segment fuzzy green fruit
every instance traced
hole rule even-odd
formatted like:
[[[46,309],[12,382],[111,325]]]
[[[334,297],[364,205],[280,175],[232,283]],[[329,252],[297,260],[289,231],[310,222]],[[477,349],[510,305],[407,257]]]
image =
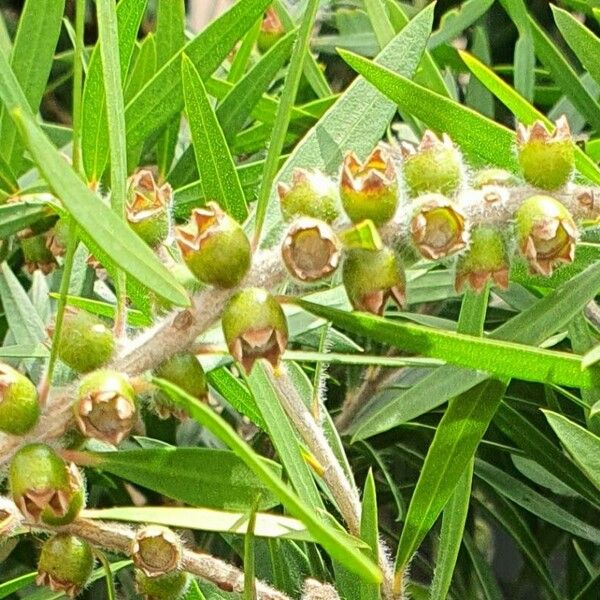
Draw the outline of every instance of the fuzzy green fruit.
[[[76,518],[84,504],[84,488],[81,476],[75,465],[66,463],[52,448],[43,444],[31,444],[18,449],[11,462],[9,472],[9,483],[13,500],[26,519],[32,523],[44,523],[55,526],[68,524]]]
[[[95,370],[109,362],[115,350],[115,340],[112,332],[101,319],[84,311],[67,309],[64,314],[58,353],[59,358],[72,369],[80,373],[85,373]]]
[[[190,583],[190,577],[187,573],[180,571],[170,573],[157,577],[150,577],[146,575],[140,570],[136,570],[135,574],[137,591],[145,600],[178,600],[183,597]]]
[[[59,533],[49,539],[43,544],[38,564],[38,573],[36,581],[37,585],[49,587],[53,592],[63,592],[73,599],[86,585],[92,574],[94,563],[93,552],[88,542],[67,533]]]
[[[40,413],[39,399],[36,387],[29,379],[5,363],[0,363],[0,431],[14,435],[23,435],[32,429],[38,421]]]

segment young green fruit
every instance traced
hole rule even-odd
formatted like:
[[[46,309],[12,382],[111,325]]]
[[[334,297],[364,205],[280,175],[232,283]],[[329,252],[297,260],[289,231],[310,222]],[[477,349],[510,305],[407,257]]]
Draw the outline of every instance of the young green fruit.
[[[25,268],[30,274],[39,269],[45,276],[55,270],[57,264],[54,256],[48,248],[46,234],[33,235],[29,232],[22,232],[19,236],[20,241],[25,263]]]
[[[224,336],[230,352],[234,359],[241,363],[246,372],[250,372],[256,360],[263,358],[267,360],[275,367],[278,363],[281,355],[286,348],[288,337],[288,330],[286,318],[280,305],[267,290],[256,288],[249,288],[239,292],[230,299],[225,308],[222,317],[222,325]]]
[[[190,576],[185,572],[181,571],[177,571],[157,577],[149,577],[140,570],[136,569],[135,575],[137,591],[145,600],[180,600],[184,595],[190,583]]]
[[[343,282],[349,299],[354,309],[380,315],[382,315],[388,300],[393,299],[400,308],[405,305],[405,279],[404,272],[394,252],[389,248],[384,248],[380,250],[370,250],[357,248],[349,251],[344,261],[343,268]]]
[[[53,592],[63,592],[72,599],[79,594],[88,582],[92,574],[94,563],[93,552],[88,542],[70,534],[64,533],[58,533],[49,539],[43,544],[38,564],[38,572],[36,580],[37,585],[49,587]]]
[[[396,211],[398,200],[398,184],[396,172],[393,162],[389,154],[382,146],[378,146],[362,164],[353,152],[347,154],[343,164],[340,185],[340,195],[344,209],[353,223],[357,223],[369,219],[378,226],[382,225],[391,220]]]
[[[237,286],[248,272],[251,262],[251,248],[249,240],[240,225],[232,218],[221,210],[215,202],[209,202],[206,207],[194,209],[188,225],[175,228],[177,242],[185,262],[190,270],[201,282],[223,288],[231,288]]]
[[[155,525],[151,525],[138,530],[132,543],[131,554],[134,563],[147,577],[157,577],[179,569],[182,556],[182,545],[180,540],[174,532],[167,528]]]
[[[524,201],[515,214],[517,237],[519,247],[529,264],[530,272],[550,276],[556,266],[574,261],[577,227],[571,215],[565,206],[552,197],[543,195],[535,195]]]
[[[331,227],[324,222],[306,216],[295,221],[289,229],[282,244],[282,257],[288,271],[293,277],[304,282],[311,282],[320,280],[332,274],[339,265],[341,257],[341,244]]]
[[[495,168],[487,168],[476,172],[472,179],[471,186],[474,189],[480,190],[490,186],[513,187],[519,183],[513,174],[503,169]]]
[[[467,251],[459,257],[456,268],[455,289],[459,294],[467,283],[473,290],[479,293],[483,291],[487,283],[491,281],[503,290],[509,286],[509,278],[510,262],[505,235],[495,227],[482,225],[473,228],[470,233],[470,243]]]
[[[83,435],[104,441],[116,446],[130,433],[137,419],[137,408],[135,392],[126,376],[116,371],[108,370],[100,370],[92,373],[83,378],[79,387],[78,398],[74,406],[74,415],[78,426]]]
[[[192,352],[181,352],[173,355],[155,369],[154,374],[158,377],[171,382],[192,396],[199,399],[204,400],[208,398],[208,387],[205,374],[201,364]],[[164,392],[160,391],[155,394],[155,408],[160,418],[167,418],[173,415],[182,419],[185,415],[169,398]]]
[[[263,54],[267,52],[278,40],[282,38],[285,33],[285,30],[281,21],[277,13],[274,8],[270,7],[265,12],[257,40],[257,46],[259,51]]]
[[[13,500],[28,522],[35,523],[43,523],[54,526],[68,524],[76,518],[84,504],[84,488],[81,476],[75,465],[66,463],[52,448],[43,444],[30,444],[19,449],[12,459],[9,471],[9,483]]]
[[[534,186],[547,190],[555,190],[565,185],[571,178],[574,167],[574,147],[568,122],[564,114],[556,121],[554,133],[550,134],[542,122],[537,120],[530,128],[519,124],[517,128],[517,145],[519,161],[525,180]]]
[[[443,135],[441,140],[432,132],[428,130],[424,134],[422,140],[417,148],[407,143],[401,143],[401,151],[403,158],[403,173],[406,186],[410,196],[414,197],[429,193],[437,193],[449,196],[453,195],[462,185],[463,175],[462,157],[460,153],[446,134]]]
[[[66,308],[64,315],[58,352],[59,358],[72,369],[80,373],[86,373],[101,367],[109,362],[115,350],[115,340],[112,332],[101,319],[85,311]]]
[[[154,247],[158,246],[166,240],[170,232],[170,212],[173,194],[171,186],[167,184],[160,186],[156,182],[153,171],[147,169],[139,169],[128,181],[128,196],[126,210],[127,221],[134,232],[146,242],[149,246]]]
[[[410,225],[410,232],[414,246],[425,259],[436,260],[452,255],[466,247],[468,240],[468,233],[464,213],[447,198],[439,194],[429,194],[419,198]]]
[[[38,421],[40,413],[39,400],[37,390],[33,383],[26,377],[5,363],[0,363],[0,431],[14,435],[23,435],[32,429]]]
[[[298,168],[293,171],[291,185],[280,182],[277,187],[280,203],[280,207],[284,220],[289,221],[297,217],[308,216],[331,224],[340,214],[341,210],[338,190],[332,179],[319,171],[311,171]]]

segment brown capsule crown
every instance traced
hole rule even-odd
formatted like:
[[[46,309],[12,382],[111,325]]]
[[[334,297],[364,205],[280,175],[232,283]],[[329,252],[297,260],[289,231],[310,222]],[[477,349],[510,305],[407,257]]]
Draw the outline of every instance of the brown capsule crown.
[[[135,566],[141,570],[149,577],[157,577],[176,570],[180,567],[182,555],[182,544],[177,535],[170,529],[154,525],[150,525],[137,531],[132,543],[131,554]]]

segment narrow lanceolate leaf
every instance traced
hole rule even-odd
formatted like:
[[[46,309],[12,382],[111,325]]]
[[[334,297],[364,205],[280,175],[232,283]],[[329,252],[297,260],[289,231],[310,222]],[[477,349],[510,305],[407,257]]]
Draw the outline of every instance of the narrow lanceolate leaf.
[[[445,330],[435,329],[412,323],[395,321],[363,313],[352,313],[299,300],[300,306],[311,313],[329,320],[339,327],[406,351],[444,360],[451,364],[487,372],[499,376],[544,382],[570,381],[564,385],[587,388],[595,384],[597,375],[593,369],[581,369],[581,357],[569,354],[535,348],[509,342],[464,335]]]
[[[0,599],[6,598],[25,587],[34,583],[37,576],[37,572],[33,572],[10,580],[0,584]]]
[[[298,32],[298,38],[293,50],[278,108],[265,161],[262,180],[257,202],[255,228],[255,239],[259,239],[265,217],[274,179],[278,169],[279,158],[282,153],[290,120],[292,108],[298,91],[303,69],[309,49],[313,26],[319,5],[319,0],[308,0],[300,28]]]
[[[493,164],[515,171],[517,170],[517,162],[513,151],[514,135],[510,130],[468,108],[418,85],[408,79],[355,54],[340,50],[341,55],[347,63],[405,111],[422,120],[435,131],[440,133],[445,132],[459,145],[464,153],[478,163]]]
[[[362,507],[360,529],[361,538],[368,546],[368,555],[376,562],[378,561],[379,549],[379,535],[377,498],[375,482],[372,470],[370,470],[365,482],[362,500]],[[379,586],[362,582],[360,592],[360,600],[379,600],[380,596],[379,590]]]
[[[444,16],[441,21],[439,29],[432,34],[429,44],[429,48],[432,49],[457,37],[466,29],[470,27],[475,21],[484,15],[493,3],[493,0],[467,0],[460,8],[448,11]]]
[[[278,41],[228,93],[216,109],[216,114],[227,141],[231,143],[238,132],[242,130],[245,123],[264,93],[268,91],[269,87],[289,57],[297,33],[294,31],[289,33]]]
[[[562,415],[549,411],[544,411],[545,416],[566,449],[575,461],[593,484],[600,490],[600,437],[571,421]]]
[[[89,181],[96,182],[100,179],[108,161],[109,151],[109,139],[108,135],[105,84],[102,71],[102,64],[100,47],[98,44],[91,55],[83,92],[82,147],[82,158],[85,174]],[[121,79],[125,81],[138,33],[140,24],[147,4],[147,0],[122,0],[116,7],[119,40],[118,47]]]
[[[296,147],[278,174],[278,180],[286,182],[290,180],[293,170],[298,167],[319,169],[327,173],[336,173],[345,153],[352,150],[359,156],[366,156],[381,138],[396,112],[396,105],[359,77],[339,98],[336,102]],[[414,18],[386,47],[375,61],[408,77],[413,75],[421,59],[431,30],[434,5],[430,5]],[[280,211],[276,208],[277,194],[271,193],[267,217],[267,230],[278,231],[281,227]]]
[[[473,56],[466,52],[459,52],[462,59],[472,73],[484,85],[525,125],[531,125],[537,120],[541,120],[551,132],[554,128],[554,123],[538,110],[490,69]],[[600,170],[594,161],[578,146],[574,144],[576,167],[580,172],[591,180],[600,183]]]
[[[239,221],[243,221],[248,213],[244,193],[230,152],[224,135],[211,105],[204,85],[198,72],[190,60],[184,55],[183,62],[183,84],[187,117],[190,126],[197,164],[201,179],[201,186],[205,197],[215,201],[229,214]]]
[[[61,30],[65,0],[46,0],[41,7],[39,0],[27,0],[21,13],[19,25],[10,57],[11,67],[26,99],[28,105],[34,113],[37,111],[47,84],[59,35]],[[5,161],[10,165],[15,175],[19,176],[24,171],[23,147],[14,124],[7,110],[4,110],[0,122],[0,153]]]
[[[278,498],[290,515],[303,522],[311,534],[333,558],[341,563],[350,570],[358,574],[366,581],[377,583],[381,582],[381,573],[378,567],[357,548],[349,545],[347,541],[347,534],[343,535],[339,530],[326,523],[285,484],[264,465],[264,461],[236,433],[229,424],[207,406],[166,381],[154,379],[154,383],[169,395],[171,399],[188,412],[188,414],[224,442],[256,475]]]
[[[187,305],[189,300],[186,292],[167,269],[161,264],[148,246],[139,238],[107,207],[88,188],[57,151],[32,119],[16,110],[13,114],[19,125],[21,133],[31,154],[56,195],[62,202],[80,228],[84,241],[92,244],[99,260],[107,266],[114,265],[124,271],[131,277],[166,300],[178,305]]]
[[[4,239],[24,229],[30,225],[48,216],[50,212],[46,202],[32,199],[33,200],[22,200],[17,203],[13,203],[0,206],[0,239]]]
[[[201,448],[166,448],[98,453],[82,453],[75,457],[76,462],[97,468],[162,494],[172,499],[192,505],[218,509],[247,511],[254,501],[257,495],[261,495],[260,507],[264,509],[277,505],[277,499],[233,452],[220,450]],[[263,459],[263,464],[275,477],[279,477],[280,469],[276,463]]]
[[[490,380],[480,384],[451,401],[437,428],[412,497],[401,534],[396,561],[399,577],[403,573],[412,556],[434,524],[445,505],[455,489],[457,482],[469,464],[498,407],[506,389],[506,381]]]
[[[241,0],[219,18],[214,21],[167,62],[127,105],[126,115],[128,143],[133,147],[137,147],[165,127],[184,106],[183,92],[181,82],[181,57],[184,52],[196,67],[202,79],[208,77],[226,57],[234,45],[254,24],[272,0]]]

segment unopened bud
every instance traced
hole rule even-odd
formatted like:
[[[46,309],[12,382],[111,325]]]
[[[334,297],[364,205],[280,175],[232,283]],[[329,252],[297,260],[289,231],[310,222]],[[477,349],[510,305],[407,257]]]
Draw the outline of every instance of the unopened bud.
[[[129,179],[128,196],[126,210],[127,221],[135,233],[151,247],[156,247],[166,240],[170,231],[170,212],[173,192],[170,184],[158,185],[152,171],[148,169],[140,169]]]
[[[137,411],[135,392],[126,376],[116,371],[108,370],[101,370],[88,374],[82,381],[79,388],[78,398],[74,406],[75,419],[80,430],[85,436],[101,440],[117,446],[130,433],[136,421]]]
[[[58,355],[62,361],[74,370],[80,373],[90,372],[101,367],[109,362],[115,349],[115,341],[111,329],[99,318],[85,311],[67,308],[64,314],[60,342],[58,348]]]
[[[177,571],[157,577],[149,577],[140,570],[136,570],[135,575],[137,592],[146,600],[180,600],[185,594],[190,582],[190,576],[185,572],[181,571]]]
[[[479,226],[472,229],[470,233],[470,243],[467,251],[459,257],[456,270],[455,289],[460,293],[467,283],[476,292],[482,292],[489,280],[504,290],[508,287],[510,265],[505,234],[496,228],[488,226]]]
[[[206,207],[194,209],[187,225],[176,228],[176,238],[183,257],[189,269],[201,282],[224,288],[231,288],[237,286],[249,270],[251,261],[251,248],[250,243],[241,226],[215,203],[209,202]]]
[[[5,363],[0,363],[0,431],[14,435],[23,435],[32,429],[38,421],[40,413],[38,394],[35,385],[26,377]]]
[[[180,566],[182,554],[182,547],[181,542],[177,535],[169,529],[161,526],[151,525],[138,530],[132,543],[131,554],[135,566],[140,569],[149,577],[156,577],[177,570]]]
[[[575,222],[566,207],[550,196],[536,195],[524,201],[515,214],[518,243],[520,250],[528,261],[531,272],[548,276],[553,273],[554,267],[574,260],[577,229]]]
[[[574,147],[568,122],[564,114],[556,122],[556,127],[553,133],[549,133],[546,127],[541,121],[536,121],[530,128],[519,124],[517,128],[517,144],[519,160],[525,180],[534,186],[548,190],[558,189],[567,183],[571,177],[574,167]]]
[[[340,186],[340,193],[343,206],[351,221],[356,223],[369,219],[378,226],[382,225],[391,220],[396,211],[398,200],[398,184],[396,172],[393,162],[389,154],[382,146],[378,146],[369,156],[364,163],[360,162],[354,153],[347,154],[343,163]]]
[[[324,278],[332,274],[338,267],[341,256],[341,247],[338,239],[331,227],[324,222],[312,218],[304,217],[295,221],[288,231],[282,245],[282,256],[289,273],[295,278],[305,282],[313,282]]]
[[[70,523],[76,518],[84,504],[84,488],[80,473],[75,465],[66,463],[52,448],[43,444],[30,444],[19,449],[13,457],[9,472],[9,482],[13,500],[27,521],[34,523],[42,522],[51,525],[62,525]]]
[[[465,248],[468,241],[468,235],[465,217],[459,208],[447,198],[439,194],[429,194],[420,198],[410,224],[410,231],[413,243],[423,257],[430,260],[435,260],[449,256]]]
[[[223,332],[231,355],[242,365],[248,374],[251,370],[255,361],[261,358],[268,360],[275,367],[287,345],[288,335],[287,321],[280,305],[268,291],[258,288],[249,288],[239,292],[230,299],[225,308],[222,317]]]
[[[49,587],[53,592],[62,592],[71,598],[77,596],[88,582],[92,574],[94,563],[93,551],[87,541],[66,533],[59,533],[50,538],[43,544],[38,564],[38,572],[36,580],[37,585]]]
[[[274,8],[270,7],[265,12],[257,40],[257,46],[260,52],[264,54],[285,34],[285,30],[281,21],[277,13]]]
[[[393,299],[401,308],[405,302],[405,277],[404,272],[395,254],[391,249],[371,250],[357,248],[349,251],[344,261],[343,270],[343,281],[349,299],[354,309],[382,315],[388,300]]]
[[[414,197],[429,193],[438,193],[448,196],[452,195],[461,187],[463,176],[462,156],[448,136],[444,134],[441,140],[432,132],[428,130],[424,134],[422,140],[417,148],[407,143],[401,144],[401,151],[404,159],[403,164],[403,170],[404,180],[410,196]]]
[[[282,215],[287,222],[296,217],[307,216],[330,223],[334,221],[340,214],[340,205],[338,189],[333,181],[320,171],[312,171],[298,168],[293,171],[291,185],[280,182],[277,187]]]

